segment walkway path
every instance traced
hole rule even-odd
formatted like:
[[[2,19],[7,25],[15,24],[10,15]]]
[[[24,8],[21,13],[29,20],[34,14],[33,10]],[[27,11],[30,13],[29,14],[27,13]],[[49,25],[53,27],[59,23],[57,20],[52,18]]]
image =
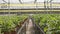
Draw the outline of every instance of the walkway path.
[[[26,30],[26,34],[34,34],[35,32],[34,33],[35,29],[34,31],[34,26],[32,21],[33,20],[29,19],[29,24],[27,26]]]
[[[28,18],[24,23],[20,29],[18,30],[17,34],[45,34],[41,28],[39,27],[41,26],[36,25],[31,18]]]

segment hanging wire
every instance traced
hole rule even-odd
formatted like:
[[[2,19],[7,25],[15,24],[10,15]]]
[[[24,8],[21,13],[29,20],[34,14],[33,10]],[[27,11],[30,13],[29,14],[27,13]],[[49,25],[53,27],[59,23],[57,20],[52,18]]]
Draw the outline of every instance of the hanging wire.
[[[10,0],[8,0],[8,6],[9,14],[10,16]]]
[[[7,7],[7,5],[6,5],[8,2],[4,0],[1,1],[5,2],[1,4],[3,4],[1,7],[1,8],[6,9]]]
[[[37,11],[37,0],[35,0],[34,3],[35,5],[36,3],[36,7],[33,8],[35,9],[36,8]]]
[[[4,0],[1,0],[4,2],[2,6],[0,7],[3,8],[4,8],[4,4],[8,3]],[[5,15],[5,9],[4,11],[4,15]],[[5,16],[3,16],[3,17],[4,17]]]
[[[44,7],[46,10],[46,1],[44,0]]]
[[[37,4],[38,6],[37,1],[38,0],[35,0],[36,8],[36,14],[37,12],[38,8]]]
[[[50,9],[50,11],[52,11],[52,2],[53,0],[49,0],[47,1],[47,10],[49,10]],[[49,6],[49,5],[51,5]],[[49,3],[50,3],[50,4]],[[48,12],[47,12],[48,13]],[[51,13],[51,12],[50,13]]]
[[[36,3],[38,1],[36,0],[33,2]]]
[[[46,13],[46,6],[47,8],[46,4],[46,0],[44,0],[44,10]]]
[[[22,1],[24,0],[19,0],[19,1],[22,5],[24,3]],[[37,0],[35,0],[34,2],[35,4]]]
[[[20,0],[19,1],[22,5],[23,2]]]
[[[45,13],[46,11],[48,15],[48,11],[46,10],[49,10],[49,0],[44,0],[44,3]]]
[[[19,0],[20,4],[23,4],[23,2],[21,0]],[[21,13],[18,13],[20,15]],[[23,9],[21,8],[21,9]],[[21,7],[21,6],[20,6]],[[24,8],[24,7],[23,7]]]
[[[50,11],[54,10],[53,9],[52,6],[52,1],[54,0],[50,0]],[[50,12],[50,14],[51,14],[51,13]]]
[[[46,2],[46,11],[48,15],[48,11],[47,10],[49,10],[49,0],[47,0]]]
[[[4,9],[4,16],[3,17],[6,23],[7,21],[6,22],[7,18],[5,17],[4,17],[6,13],[5,12],[6,7],[7,9],[7,4],[5,9],[5,4],[9,3],[8,2],[4,0],[1,0],[4,2],[2,7],[4,8],[1,9]]]
[[[2,0],[3,2],[8,3],[7,1],[3,0]]]
[[[10,13],[10,0],[8,0],[8,2],[4,0],[1,1],[6,2],[4,3],[9,5],[7,6],[9,11],[9,15]]]

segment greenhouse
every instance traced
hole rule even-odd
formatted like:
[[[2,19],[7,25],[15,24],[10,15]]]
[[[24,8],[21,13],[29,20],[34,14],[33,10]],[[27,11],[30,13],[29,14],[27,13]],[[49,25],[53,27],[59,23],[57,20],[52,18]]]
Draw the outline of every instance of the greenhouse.
[[[60,34],[60,0],[0,0],[0,34]]]

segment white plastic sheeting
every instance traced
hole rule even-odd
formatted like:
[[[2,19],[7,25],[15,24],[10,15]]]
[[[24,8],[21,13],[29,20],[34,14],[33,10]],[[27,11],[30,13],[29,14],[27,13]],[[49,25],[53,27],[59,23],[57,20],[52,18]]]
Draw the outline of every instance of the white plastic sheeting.
[[[36,0],[21,0],[21,2],[26,3],[34,2]],[[19,0],[10,0],[10,3],[20,3]],[[60,2],[60,0],[54,0],[51,2]],[[44,2],[44,0],[37,0],[37,2]],[[6,3],[1,0],[0,1],[0,3]],[[7,0],[3,0],[7,2],[9,1]]]
[[[36,5],[36,6],[10,6],[10,9],[23,9],[24,8],[24,9],[28,9],[29,8],[29,9],[33,9],[33,8],[44,8],[44,6],[37,6],[37,5],[40,5],[38,4]],[[8,7],[2,3],[6,3],[7,2],[8,3],[10,1],[10,3],[20,3],[20,1],[19,0],[4,0],[4,1],[3,0],[0,0],[0,4],[3,4],[3,5],[0,6],[0,9],[8,9]],[[21,0],[22,3],[34,3],[35,0]],[[48,1],[48,0],[37,0],[36,2],[39,3],[40,2]],[[60,3],[60,0],[53,0],[52,2]],[[60,8],[60,6],[54,6],[52,8]],[[50,1],[50,0],[49,1]],[[5,1],[5,2],[4,1]]]

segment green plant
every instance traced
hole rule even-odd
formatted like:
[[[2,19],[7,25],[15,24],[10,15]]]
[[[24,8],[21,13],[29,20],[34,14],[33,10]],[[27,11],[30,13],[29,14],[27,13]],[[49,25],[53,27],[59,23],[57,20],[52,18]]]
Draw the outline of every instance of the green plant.
[[[60,34],[60,14],[36,14],[36,15],[33,15],[33,17],[36,23],[36,24],[39,24],[41,28],[44,30],[45,33],[47,34],[57,34],[57,33]],[[38,21],[40,22],[38,23]],[[39,20],[40,20],[40,21]]]
[[[4,32],[8,32],[12,30],[14,30],[14,29],[17,25],[21,25],[19,23],[21,22],[29,16],[25,15],[15,15],[13,16],[0,16],[0,21],[1,31]]]

